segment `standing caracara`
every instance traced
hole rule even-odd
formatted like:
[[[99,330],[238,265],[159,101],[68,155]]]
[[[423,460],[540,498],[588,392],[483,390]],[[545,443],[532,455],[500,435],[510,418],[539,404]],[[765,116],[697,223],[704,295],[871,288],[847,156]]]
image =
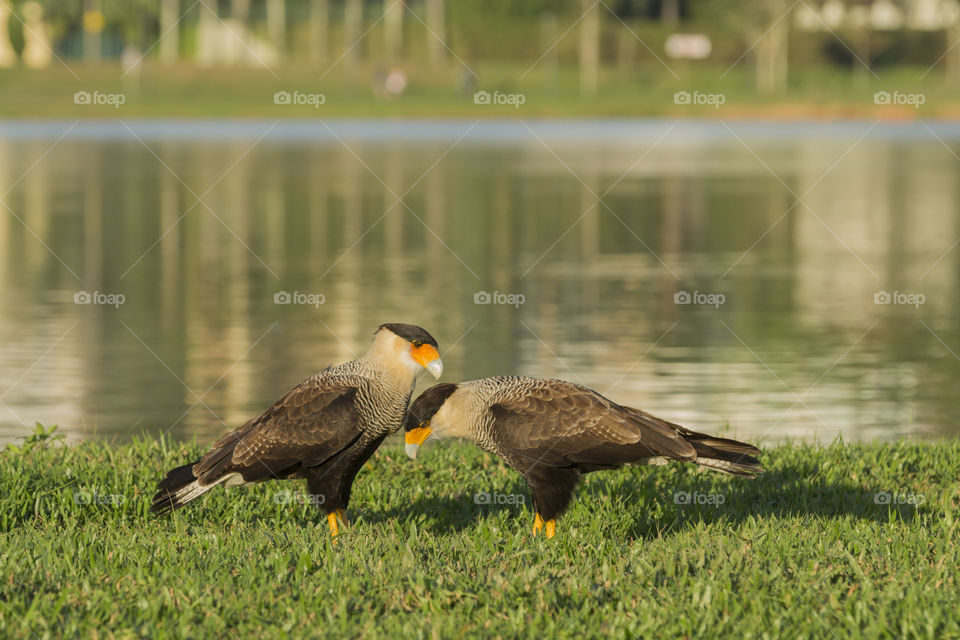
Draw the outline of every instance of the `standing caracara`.
[[[457,384],[441,383],[426,390],[413,402],[404,425],[407,456],[415,458],[421,444],[429,437],[467,439],[499,457],[523,475],[530,488],[536,513],[533,534],[545,527],[548,539],[555,534],[555,519],[567,509],[580,476],[591,471],[616,468],[626,464],[662,464],[669,460],[690,462],[733,475],[752,477],[764,471],[755,456],[761,452],[751,445],[691,431],[634,408],[619,405],[588,388],[567,381],[526,377],[492,377]]]
[[[211,450],[198,461],[173,469],[160,484],[150,510],[163,512],[180,507],[219,485],[233,486],[273,479],[305,478],[311,499],[326,512],[331,535],[338,534],[338,518],[346,524],[346,511],[353,481],[362,466],[386,437],[400,428],[417,376],[425,368],[438,379],[443,368],[434,338],[422,328],[407,324],[384,324],[379,327],[367,352],[358,359],[326,369],[300,383],[277,401],[265,412],[215,442]]]

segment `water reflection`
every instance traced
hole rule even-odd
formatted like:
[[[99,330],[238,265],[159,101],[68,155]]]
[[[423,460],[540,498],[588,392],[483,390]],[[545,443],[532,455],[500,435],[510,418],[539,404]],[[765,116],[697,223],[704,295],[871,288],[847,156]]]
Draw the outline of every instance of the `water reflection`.
[[[374,326],[386,321],[416,321],[441,341],[449,380],[518,373],[568,378],[691,426],[753,438],[866,439],[957,434],[960,328],[956,319],[959,248],[956,126],[760,125],[655,122],[597,123],[135,123],[0,124],[0,183],[4,217],[0,224],[0,440],[19,438],[34,421],[58,425],[74,439],[148,432],[208,438],[249,418],[306,375],[362,352]],[[874,304],[877,292],[922,293],[923,305]],[[323,305],[274,304],[281,291],[323,295]],[[123,295],[123,305],[74,304],[77,292]],[[522,305],[474,303],[479,292],[523,295]],[[678,292],[687,292],[722,304],[676,304]]]

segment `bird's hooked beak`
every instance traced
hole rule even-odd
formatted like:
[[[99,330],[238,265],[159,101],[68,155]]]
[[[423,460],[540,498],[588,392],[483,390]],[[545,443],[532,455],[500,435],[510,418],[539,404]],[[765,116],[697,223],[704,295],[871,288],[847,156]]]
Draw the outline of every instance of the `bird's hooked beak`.
[[[419,426],[410,430],[405,432],[405,452],[410,459],[416,459],[420,447],[433,432],[428,422],[424,422]]]
[[[423,344],[419,347],[411,346],[411,355],[416,362],[425,368],[437,379],[442,375],[443,369],[443,364],[436,347],[429,344]]]

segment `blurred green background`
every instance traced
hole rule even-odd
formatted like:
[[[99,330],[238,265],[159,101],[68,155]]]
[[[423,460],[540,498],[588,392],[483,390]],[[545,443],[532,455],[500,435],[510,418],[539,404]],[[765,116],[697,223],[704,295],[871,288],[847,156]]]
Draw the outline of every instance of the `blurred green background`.
[[[960,5],[954,0],[740,0],[732,3],[703,0],[409,0],[33,0],[29,2],[0,2],[0,116],[34,117],[195,116],[331,117],[412,116],[514,117],[518,109],[507,103],[478,110],[472,96],[478,91],[524,94],[523,116],[720,116],[712,104],[676,104],[676,91],[724,94],[724,117],[824,118],[862,116],[902,119],[956,116],[960,85]],[[74,104],[76,91],[123,94],[124,104]],[[276,91],[324,95],[324,104],[274,104]],[[923,104],[895,99],[877,104],[875,92],[923,93]]]
[[[185,0],[69,0],[0,4],[0,441],[31,434],[34,421],[57,425],[73,440],[147,432],[210,438],[248,419],[305,376],[360,354],[378,323],[404,321],[422,324],[438,337],[450,380],[511,373],[563,377],[695,428],[759,440],[937,438],[958,433],[960,358],[960,189],[956,178],[960,156],[960,3],[954,0],[535,1]],[[323,305],[277,303],[281,293],[323,296]],[[482,295],[523,296],[523,304],[501,304]],[[683,300],[683,295],[722,298],[722,305]]]

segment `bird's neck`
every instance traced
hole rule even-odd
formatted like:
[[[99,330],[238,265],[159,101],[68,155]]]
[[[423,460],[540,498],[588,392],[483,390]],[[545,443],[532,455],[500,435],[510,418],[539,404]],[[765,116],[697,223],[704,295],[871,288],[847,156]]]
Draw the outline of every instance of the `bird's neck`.
[[[381,382],[387,382],[398,389],[412,390],[418,374],[423,371],[423,367],[412,359],[409,342],[397,336],[390,332],[382,330],[376,334],[369,350],[358,360],[363,364],[364,368],[376,375]]]

